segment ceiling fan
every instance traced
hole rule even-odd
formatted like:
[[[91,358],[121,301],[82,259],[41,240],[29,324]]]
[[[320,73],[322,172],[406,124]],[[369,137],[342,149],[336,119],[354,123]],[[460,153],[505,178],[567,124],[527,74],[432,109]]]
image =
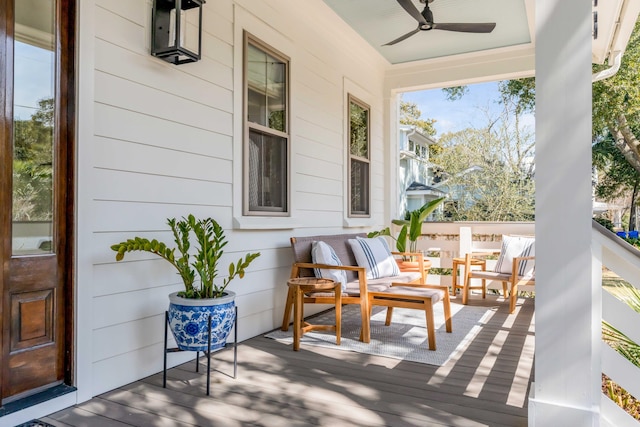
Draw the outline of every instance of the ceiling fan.
[[[459,32],[478,33],[488,33],[492,32],[497,23],[435,23],[433,19],[433,14],[428,5],[434,0],[420,0],[420,2],[425,4],[424,10],[420,13],[411,0],[396,0],[411,16],[418,21],[418,27],[396,39],[385,44],[384,46],[393,45],[404,40],[421,31],[428,31],[434,29]]]

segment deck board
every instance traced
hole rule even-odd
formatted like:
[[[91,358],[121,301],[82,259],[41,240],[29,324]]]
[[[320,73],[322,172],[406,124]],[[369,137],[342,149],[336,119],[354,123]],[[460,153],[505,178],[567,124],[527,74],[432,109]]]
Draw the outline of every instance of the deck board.
[[[87,426],[273,426],[447,426],[473,427],[526,426],[528,393],[533,374],[534,303],[532,299],[525,299],[515,315],[508,315],[507,305],[490,294],[485,301],[474,296],[469,304],[495,307],[495,313],[465,350],[442,366],[436,366],[326,348],[302,345],[300,352],[292,352],[292,346],[259,336],[238,344],[238,378],[233,380],[233,352],[229,349],[216,353],[212,361],[211,397],[205,395],[205,359],[202,358],[200,373],[194,372],[195,362],[190,362],[168,370],[166,389],[162,388],[161,373],[103,394],[89,401],[51,415],[44,420],[53,424],[76,427]]]

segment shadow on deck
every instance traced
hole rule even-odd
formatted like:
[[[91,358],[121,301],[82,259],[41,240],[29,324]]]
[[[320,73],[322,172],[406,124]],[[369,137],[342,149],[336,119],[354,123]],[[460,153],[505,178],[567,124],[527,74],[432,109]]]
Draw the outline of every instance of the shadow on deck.
[[[212,365],[217,371],[212,373],[211,397],[205,396],[206,359],[202,357],[200,373],[194,373],[194,361],[169,370],[167,389],[162,389],[162,372],[96,397],[89,401],[41,419],[56,426],[247,426],[306,426],[315,425],[340,426],[526,426],[528,393],[533,374],[534,340],[534,299],[521,299],[516,314],[508,316],[508,304],[490,295],[483,301],[478,295],[471,298],[470,304],[497,308],[494,314],[465,350],[442,366],[436,366],[356,353],[303,345],[300,352],[293,352],[291,346],[259,336],[238,344],[238,376],[235,380],[226,374],[233,371],[233,351],[228,349],[215,354]]]

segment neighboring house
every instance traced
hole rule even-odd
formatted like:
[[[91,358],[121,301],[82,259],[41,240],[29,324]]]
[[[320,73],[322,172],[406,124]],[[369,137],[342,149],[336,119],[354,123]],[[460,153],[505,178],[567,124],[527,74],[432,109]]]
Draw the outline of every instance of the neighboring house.
[[[433,186],[436,190],[444,192],[448,194],[448,198],[445,202],[445,206],[448,204],[458,205],[461,203],[465,203],[465,208],[469,208],[471,206],[474,199],[467,194],[470,190],[458,180],[455,184],[450,180],[451,176],[445,172],[441,172],[439,179]],[[456,177],[464,177],[470,174],[475,174],[482,173],[482,167],[480,166],[474,165],[454,175]]]
[[[436,143],[432,138],[420,132],[415,126],[405,125],[399,125],[399,178],[400,182],[399,189],[399,211],[400,217],[404,217],[405,213],[419,208],[426,203],[439,197],[443,197],[446,193],[431,186],[434,176],[433,166],[429,160],[429,146]]]
[[[170,240],[166,218],[188,215],[217,218],[227,232],[226,256],[261,251],[244,279],[230,286],[238,295],[240,341],[270,331],[281,321],[292,259],[289,237],[377,230],[398,216],[398,106],[400,92],[536,75],[537,196],[545,205],[536,216],[537,260],[535,381],[529,406],[535,425],[593,425],[583,421],[598,418],[600,378],[591,380],[600,325],[592,319],[590,223],[589,171],[590,103],[591,66],[624,51],[638,13],[638,1],[598,2],[598,39],[592,40],[592,3],[561,0],[473,0],[451,9],[469,11],[474,19],[497,21],[495,33],[465,37],[445,31],[421,32],[392,47],[383,44],[415,28],[416,22],[392,0],[210,0],[203,7],[201,61],[176,66],[151,55],[151,0],[0,0],[0,251],[1,343],[0,425],[13,425],[59,410],[162,370],[163,326],[168,294],[180,288],[179,279],[163,261],[141,253],[117,265],[109,246],[133,235]],[[26,161],[26,171],[40,178],[43,212],[39,213],[36,236],[28,221],[35,195],[31,186],[12,187]],[[40,134],[39,147],[23,145],[25,121]],[[182,22],[185,34],[193,34],[198,19]],[[192,358],[193,354],[173,354],[172,366]],[[12,212],[19,204],[26,214],[14,222]]]

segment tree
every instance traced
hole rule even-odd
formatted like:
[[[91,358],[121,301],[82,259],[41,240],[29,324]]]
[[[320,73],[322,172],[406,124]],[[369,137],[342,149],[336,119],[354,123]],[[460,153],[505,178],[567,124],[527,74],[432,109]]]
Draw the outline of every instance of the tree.
[[[400,100],[400,118],[399,122],[402,124],[414,126],[422,133],[426,135],[433,136],[437,133],[434,126],[433,126],[436,121],[435,119],[421,119],[422,114],[417,105],[414,103]]]
[[[620,68],[614,76],[593,83],[592,90],[592,113],[593,135],[597,137],[603,137],[610,133],[613,137],[616,147],[634,169],[640,173],[640,143],[637,132],[632,129],[640,130],[640,95],[640,87],[637,83],[640,72],[640,21],[638,21],[630,39],[622,59]],[[503,81],[498,84],[503,99],[509,99],[514,103],[520,112],[533,111],[535,107],[535,78],[527,78],[517,80]],[[465,87],[444,88],[450,99],[457,99],[465,93]],[[598,65],[593,64],[593,73],[598,72],[611,66],[611,64]]]
[[[633,128],[640,129],[637,125],[640,121],[640,89],[637,84],[640,71],[640,23],[636,23],[636,26],[631,36],[622,60],[620,68],[616,74],[609,78],[593,83],[593,135],[605,135],[608,131],[612,135],[616,147],[636,171],[640,172],[640,142]],[[606,66],[594,66],[594,71],[599,71]]]
[[[12,215],[14,221],[27,221],[48,220],[52,218],[52,203],[53,145],[54,107],[52,97],[38,101],[38,109],[29,120],[14,120],[14,151],[13,174],[13,204]]]
[[[446,175],[446,182],[452,192],[457,194],[456,201],[449,203],[446,208],[446,214],[454,220],[512,221],[534,219],[534,139],[533,132],[521,123],[522,114],[535,110],[534,94],[526,91],[536,88],[533,78],[498,82],[499,104],[503,107],[501,113],[496,117],[485,111],[487,123],[485,127],[480,129],[469,129],[442,136],[439,141],[443,148],[441,155],[434,157],[433,161],[439,165]],[[449,100],[454,101],[464,96],[469,89],[465,86],[443,88]]]
[[[535,78],[526,78],[511,80],[498,81],[498,89],[500,96],[500,104],[505,105],[510,105],[514,108],[514,112],[519,115],[525,113],[535,111]],[[447,96],[448,100],[453,101],[461,99],[468,91],[467,86],[455,86],[441,89]]]
[[[505,108],[498,118],[488,116],[486,126],[479,129],[471,128],[443,135],[439,141],[443,150],[431,159],[437,164],[444,175],[443,184],[447,186],[452,200],[445,208],[446,215],[453,220],[512,221],[534,219],[533,151],[534,147],[533,134],[525,127],[519,125],[519,114],[513,114],[512,108]]]
[[[613,136],[609,133],[606,138],[600,140],[593,145],[592,150],[592,160],[593,164],[598,170],[599,179],[595,188],[595,193],[598,198],[607,201],[611,201],[621,198],[626,198],[630,194],[629,210],[630,214],[629,219],[628,230],[636,230],[635,206],[640,188],[640,175],[631,165],[616,146]]]

